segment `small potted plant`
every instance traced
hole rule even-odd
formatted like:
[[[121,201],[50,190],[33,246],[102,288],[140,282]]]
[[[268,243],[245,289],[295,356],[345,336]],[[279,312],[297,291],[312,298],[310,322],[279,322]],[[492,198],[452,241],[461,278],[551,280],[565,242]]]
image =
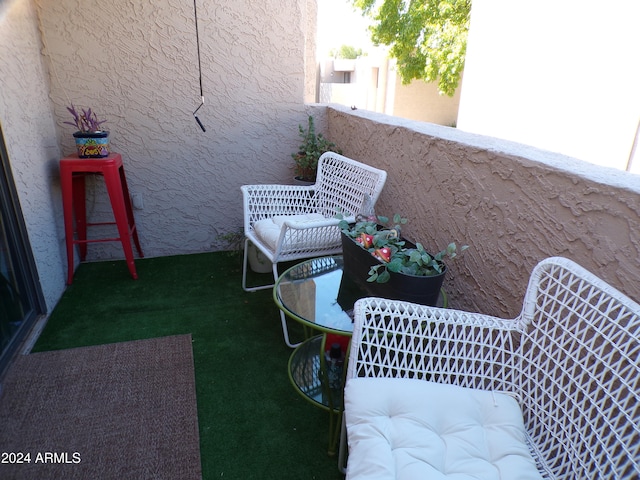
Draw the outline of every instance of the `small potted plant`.
[[[407,223],[407,219],[395,214],[392,225],[387,217],[379,216],[359,217],[356,223],[350,224],[344,220],[340,221],[345,273],[350,276],[351,280],[371,295],[429,305],[436,305],[447,269],[444,260],[454,258],[469,247],[463,246],[458,249],[455,243],[450,243],[447,248],[434,255],[428,253],[422,244],[411,242],[401,236],[401,226]]]
[[[300,183],[312,184],[316,181],[317,166],[320,156],[326,152],[330,151],[338,153],[342,153],[342,151],[336,147],[335,143],[329,141],[320,133],[316,134],[313,116],[309,115],[308,120],[308,126],[306,130],[299,124],[299,134],[303,141],[297,153],[292,154],[295,164],[295,179]]]
[[[70,112],[73,118],[73,122],[63,122],[77,128],[77,130],[73,135],[75,139],[78,156],[81,158],[101,158],[106,157],[110,154],[109,145],[109,131],[102,130],[101,126],[107,120],[98,120],[97,115],[90,109],[82,109],[79,114],[73,104],[66,109]]]

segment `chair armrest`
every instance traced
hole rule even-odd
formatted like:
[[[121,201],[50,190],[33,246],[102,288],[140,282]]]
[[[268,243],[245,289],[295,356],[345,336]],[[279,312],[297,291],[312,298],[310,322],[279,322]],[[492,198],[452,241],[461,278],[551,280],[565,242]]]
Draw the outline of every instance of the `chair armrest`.
[[[501,319],[485,315],[375,298],[367,298],[356,301],[354,326],[347,377],[388,377],[415,378],[481,389],[516,392],[513,382],[513,369],[516,364],[515,352],[521,335],[517,321]]]
[[[340,253],[341,249],[340,231],[339,226],[340,220],[335,218],[322,218],[324,219],[300,221],[289,219],[284,222],[281,229],[275,253],[276,257],[291,256],[302,258],[307,254],[307,256],[318,256],[319,252],[323,255]]]
[[[341,220],[334,218],[327,218],[322,220],[304,221],[286,220],[283,224],[284,229],[301,230],[305,230],[318,228],[331,227],[337,227]]]

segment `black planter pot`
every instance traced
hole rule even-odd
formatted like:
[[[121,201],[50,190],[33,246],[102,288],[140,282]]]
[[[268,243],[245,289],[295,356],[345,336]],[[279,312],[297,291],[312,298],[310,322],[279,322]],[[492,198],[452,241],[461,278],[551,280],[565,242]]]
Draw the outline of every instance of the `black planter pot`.
[[[299,176],[295,176],[293,182],[294,185],[309,186],[313,185],[315,184],[315,180],[313,180],[305,179]]]
[[[387,283],[367,282],[368,274],[370,267],[384,263],[377,258],[373,256],[350,237],[341,232],[342,241],[344,268],[344,273],[360,288],[372,296],[421,304],[431,306],[436,306],[446,272],[446,265],[442,273],[432,276],[417,276],[390,272],[390,279]],[[407,247],[416,247],[410,242],[405,240]]]
[[[108,156],[110,152],[109,145],[109,131],[93,132],[82,132],[78,131],[73,134],[76,142],[77,153],[80,158],[103,158]]]

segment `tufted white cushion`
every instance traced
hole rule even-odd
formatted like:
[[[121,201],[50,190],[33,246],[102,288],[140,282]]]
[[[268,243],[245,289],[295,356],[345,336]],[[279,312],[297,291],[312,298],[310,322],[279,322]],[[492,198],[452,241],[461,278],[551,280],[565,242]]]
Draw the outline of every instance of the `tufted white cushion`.
[[[525,432],[521,411],[515,399],[505,394],[419,380],[391,378],[351,378],[345,388],[345,416],[347,428],[349,451],[347,479],[406,480],[428,479],[483,480],[516,480],[542,479],[525,441]]]
[[[284,216],[276,216],[258,221],[253,226],[254,230],[256,234],[264,244],[268,245],[271,250],[275,251],[282,227],[287,220],[299,223],[314,222],[326,219],[321,214],[315,213],[307,214]]]

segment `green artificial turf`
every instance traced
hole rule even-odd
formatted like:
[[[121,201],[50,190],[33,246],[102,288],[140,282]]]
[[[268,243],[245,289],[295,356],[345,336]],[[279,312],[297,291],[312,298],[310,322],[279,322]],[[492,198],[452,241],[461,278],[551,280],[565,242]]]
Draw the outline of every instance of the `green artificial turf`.
[[[34,352],[190,333],[193,341],[203,479],[319,479],[324,480],[341,479],[336,458],[327,456],[329,420],[328,413],[314,406],[295,392],[287,377],[287,363],[291,351],[283,342],[278,310],[273,301],[270,289],[249,294],[241,289],[241,259],[236,255],[221,252],[135,260],[140,279],[132,280],[123,261],[86,263],[79,266],[72,285],[67,289],[34,347]],[[300,330],[289,322],[292,335],[300,337]]]

